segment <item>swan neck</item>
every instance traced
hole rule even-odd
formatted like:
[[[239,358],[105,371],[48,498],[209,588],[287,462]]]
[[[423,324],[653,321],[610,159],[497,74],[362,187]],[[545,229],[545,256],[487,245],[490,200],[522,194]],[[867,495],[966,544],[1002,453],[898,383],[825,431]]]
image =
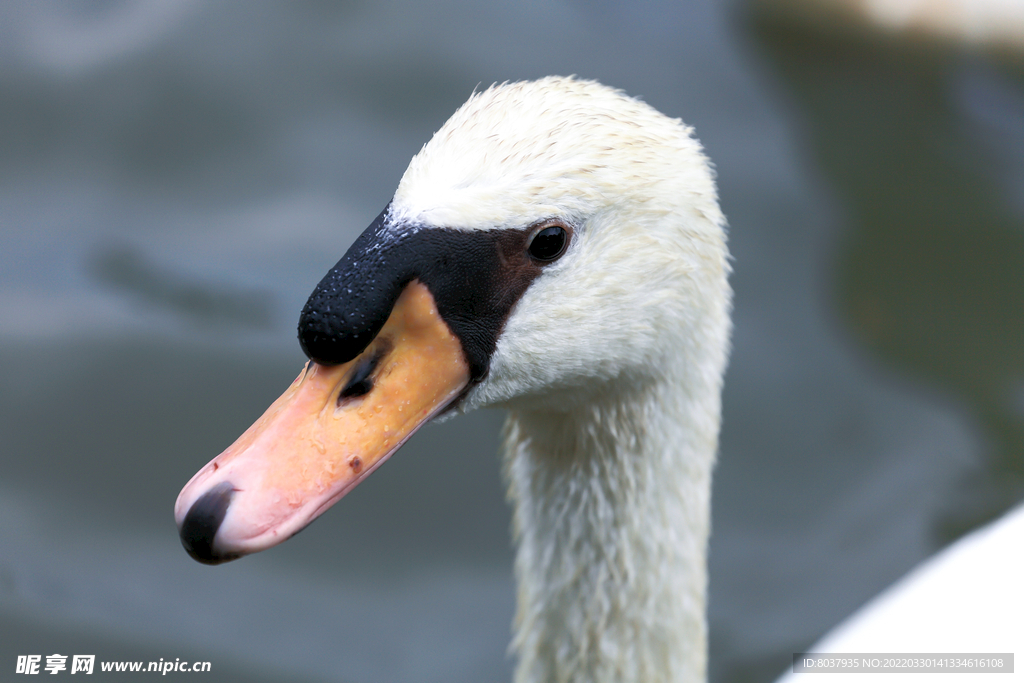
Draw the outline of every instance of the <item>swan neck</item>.
[[[717,380],[704,387],[672,372],[659,380],[631,385],[629,390],[610,391],[581,407],[564,412],[511,411],[505,430],[506,465],[517,541],[518,606],[513,645],[519,656],[516,683],[540,681],[704,681],[706,668],[706,550],[709,527],[711,471],[717,447],[720,393]]]

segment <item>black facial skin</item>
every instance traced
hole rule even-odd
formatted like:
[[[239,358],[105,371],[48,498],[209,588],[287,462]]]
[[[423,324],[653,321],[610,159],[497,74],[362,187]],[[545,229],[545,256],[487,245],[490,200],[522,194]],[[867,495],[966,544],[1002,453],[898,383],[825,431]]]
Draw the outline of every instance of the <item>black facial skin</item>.
[[[538,228],[467,231],[445,228],[406,226],[386,227],[389,204],[314,289],[301,314],[298,327],[299,344],[310,359],[325,366],[348,362],[360,354],[380,332],[403,288],[415,279],[427,286],[444,321],[460,341],[470,370],[471,383],[479,382],[486,374],[498,337],[511,309],[532,281],[553,258],[543,261],[530,256],[529,246]],[[572,234],[567,230],[566,244]]]

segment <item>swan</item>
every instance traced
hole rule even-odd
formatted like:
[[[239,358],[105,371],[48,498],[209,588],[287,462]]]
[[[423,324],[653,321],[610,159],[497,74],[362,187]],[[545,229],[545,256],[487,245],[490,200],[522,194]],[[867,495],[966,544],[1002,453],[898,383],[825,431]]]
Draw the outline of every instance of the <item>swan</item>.
[[[301,530],[383,463],[425,422],[492,405],[508,409],[502,444],[516,549],[517,606],[512,646],[518,658],[515,681],[704,681],[707,673],[706,568],[712,470],[718,445],[722,382],[730,347],[731,299],[726,231],[711,166],[689,127],[616,90],[574,77],[548,77],[536,81],[500,84],[473,94],[412,159],[390,203],[319,283],[299,316],[299,342],[310,360],[284,394],[236,442],[197,473],[177,498],[175,516],[183,545],[195,559],[213,565],[273,546]]]

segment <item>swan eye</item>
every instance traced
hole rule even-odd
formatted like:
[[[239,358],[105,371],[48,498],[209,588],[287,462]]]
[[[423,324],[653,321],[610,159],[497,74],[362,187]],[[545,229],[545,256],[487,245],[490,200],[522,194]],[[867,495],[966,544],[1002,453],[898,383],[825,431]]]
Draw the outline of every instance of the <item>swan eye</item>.
[[[533,258],[542,261],[551,261],[561,256],[565,249],[567,242],[566,230],[560,226],[550,226],[539,231],[535,234],[528,247],[528,251]]]

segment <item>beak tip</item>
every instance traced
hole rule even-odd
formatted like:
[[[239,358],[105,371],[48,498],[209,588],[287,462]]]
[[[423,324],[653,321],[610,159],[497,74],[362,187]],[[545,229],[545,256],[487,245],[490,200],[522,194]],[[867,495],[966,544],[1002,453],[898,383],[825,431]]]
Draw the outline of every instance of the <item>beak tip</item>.
[[[235,490],[230,482],[222,482],[199,497],[190,507],[179,527],[179,533],[182,545],[192,558],[201,563],[213,565],[229,561],[239,557],[244,553],[228,551],[217,547],[216,536],[227,512]]]

